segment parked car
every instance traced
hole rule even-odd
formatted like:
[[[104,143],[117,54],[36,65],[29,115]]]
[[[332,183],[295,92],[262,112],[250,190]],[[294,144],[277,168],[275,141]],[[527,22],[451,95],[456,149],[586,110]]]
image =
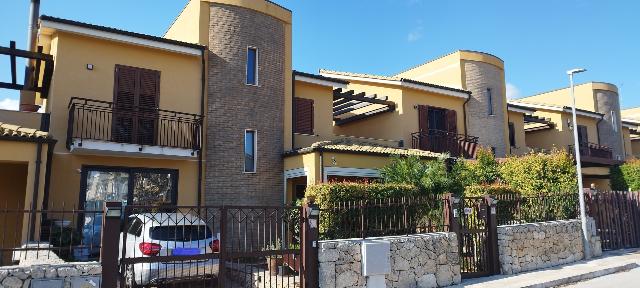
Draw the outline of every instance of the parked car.
[[[186,257],[219,252],[219,239],[213,235],[211,230],[202,219],[194,215],[178,213],[147,213],[130,215],[127,226],[120,236],[120,252],[124,248],[125,258],[150,258],[160,256],[184,256]],[[209,278],[218,276],[218,259],[200,259],[165,262],[158,258],[158,261],[149,260],[150,263],[138,263],[126,266],[126,282],[129,287],[135,287],[139,285],[160,284],[164,283],[177,282],[181,280]]]

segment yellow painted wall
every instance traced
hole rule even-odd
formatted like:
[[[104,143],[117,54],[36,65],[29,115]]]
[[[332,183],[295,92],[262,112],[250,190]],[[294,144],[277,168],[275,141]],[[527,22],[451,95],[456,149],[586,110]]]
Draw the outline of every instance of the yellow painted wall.
[[[315,142],[329,140],[333,139],[333,91],[332,87],[324,86],[297,81],[295,83],[295,97],[310,99],[314,100],[314,131],[313,135],[297,135],[295,143],[296,148],[302,147],[306,147]]]
[[[190,43],[194,43],[204,45],[208,45],[208,34],[209,14],[208,3],[198,0],[190,0],[165,33],[164,38],[176,40]]]
[[[611,84],[599,82],[589,82],[575,86],[576,108],[583,109],[590,111],[596,111],[597,105],[595,97],[596,97],[594,90],[603,90],[612,91],[618,94],[618,90],[616,86]],[[571,106],[570,88],[563,88],[520,99],[525,102],[563,106]]]
[[[635,141],[631,141],[632,153],[633,157],[638,158],[640,158],[640,140],[633,140]]]
[[[7,123],[33,129],[39,129],[41,124],[42,113],[23,112],[10,110],[4,110],[0,109],[0,122]]]
[[[554,129],[548,129],[526,133],[526,143],[531,148],[543,149],[550,150],[554,148],[563,149],[567,149],[568,145],[573,145],[573,132],[569,128],[568,121],[571,121],[571,115],[565,112],[544,110],[538,110],[534,115],[545,118],[550,118],[555,125]],[[578,115],[577,117],[578,125],[583,125],[587,126],[589,142],[598,143],[597,122],[599,120],[590,117],[586,117]]]
[[[509,153],[512,155],[522,155],[527,153],[530,151],[527,147],[526,138],[524,130],[524,114],[517,112],[508,112],[508,122],[514,123],[515,141],[515,146],[511,146]],[[507,133],[507,138],[510,135]]]
[[[451,87],[463,89],[464,85],[463,69],[461,64],[460,51],[455,52],[433,60],[400,73],[395,76],[426,82],[435,83]]]
[[[66,139],[68,112],[68,104],[71,97],[79,97],[105,101],[113,101],[115,64],[118,64],[161,71],[159,107],[163,109],[196,114],[200,114],[201,92],[201,61],[199,57],[166,52],[160,50],[118,43],[64,33],[57,33],[55,37],[57,41],[51,48],[58,52],[54,54],[56,65],[46,112],[51,112],[51,135],[57,139]],[[56,152],[65,151],[64,145],[56,145]],[[86,64],[94,64],[94,71],[86,70]]]
[[[57,204],[63,202],[67,205],[77,205],[80,197],[81,171],[83,165],[154,168],[177,169],[179,174],[178,179],[178,205],[197,205],[197,181],[198,177],[197,170],[197,161],[153,159],[132,158],[105,156],[81,155],[74,155],[67,153],[56,153],[53,158],[50,199]]]
[[[358,81],[351,81],[347,89],[356,91],[356,93],[365,92],[370,95],[376,94],[380,97],[384,96],[388,96],[390,101],[396,102],[396,111],[379,115],[360,121],[353,122],[345,125],[334,127],[334,134],[339,135],[350,135],[354,136],[393,140],[403,140],[406,148],[411,146],[411,133],[418,132],[418,112],[415,105],[428,105],[453,110],[455,110],[458,118],[457,125],[459,134],[464,134],[464,122],[463,105],[466,99],[458,97],[454,97],[408,88],[400,88],[390,85]]]
[[[23,210],[28,203],[25,205],[25,197],[28,178],[28,163],[6,162],[0,162],[0,183],[3,187],[0,190],[0,205],[3,211],[6,207],[10,210]],[[21,237],[15,237],[15,235],[20,235],[23,229],[23,216],[16,213],[8,213],[4,211],[0,213],[0,224],[2,227],[0,230],[0,238],[3,238],[3,248],[19,247],[22,241]],[[11,265],[11,253],[0,251],[0,265]]]

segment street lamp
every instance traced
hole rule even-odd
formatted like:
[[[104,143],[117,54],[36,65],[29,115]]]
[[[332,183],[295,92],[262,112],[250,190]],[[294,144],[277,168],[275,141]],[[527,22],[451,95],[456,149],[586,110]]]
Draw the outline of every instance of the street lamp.
[[[581,165],[581,159],[577,125],[576,108],[576,101],[574,91],[574,83],[573,78],[574,74],[585,72],[587,69],[574,69],[567,71],[570,83],[570,92],[572,100],[572,117],[573,125],[574,149],[574,153],[576,161],[576,170],[578,181],[578,187],[580,210],[580,216],[583,235],[583,243],[584,251],[583,249],[584,258],[586,259],[591,258],[589,238],[587,227],[585,203]]]

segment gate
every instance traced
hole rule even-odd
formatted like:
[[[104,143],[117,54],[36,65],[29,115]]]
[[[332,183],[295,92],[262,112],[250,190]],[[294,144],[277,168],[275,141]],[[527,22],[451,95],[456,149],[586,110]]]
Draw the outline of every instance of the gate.
[[[305,207],[229,206],[168,206],[164,207],[150,206],[127,206],[122,209],[123,213],[122,218],[112,218],[113,222],[105,221],[105,229],[121,229],[118,253],[119,270],[116,275],[118,279],[118,287],[302,287],[305,280],[305,265],[302,261],[303,243],[308,240],[305,222],[310,217],[305,217]],[[108,277],[108,272],[104,270],[104,277]]]
[[[498,259],[497,236],[496,209],[494,200],[489,197],[474,197],[458,198],[449,196],[447,200],[449,208],[447,213],[450,219],[451,231],[456,233],[458,240],[461,272],[462,278],[470,278],[488,276],[500,273]]]
[[[595,219],[598,233],[600,237],[603,250],[611,250],[640,247],[640,192],[626,192],[622,191],[600,192],[594,193],[590,189],[585,192],[588,205],[589,215]]]

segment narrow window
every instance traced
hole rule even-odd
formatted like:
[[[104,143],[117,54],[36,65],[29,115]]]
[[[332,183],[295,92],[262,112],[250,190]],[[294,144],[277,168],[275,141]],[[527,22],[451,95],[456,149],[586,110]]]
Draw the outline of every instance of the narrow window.
[[[487,88],[488,104],[488,115],[494,115],[493,103],[493,99],[492,92],[491,88]]]
[[[611,119],[612,127],[614,132],[618,132],[617,121],[617,120],[616,116],[615,111],[611,111]]]
[[[248,85],[257,85],[258,81],[258,65],[257,63],[258,59],[258,55],[257,48],[251,47],[249,47],[247,51],[247,52],[246,83]]]
[[[508,124],[509,134],[509,138],[510,146],[512,147],[516,147],[515,131],[515,127],[513,122],[509,122]]]
[[[245,158],[244,172],[248,173],[252,173],[256,172],[256,131],[252,130],[245,130],[245,144],[244,148]]]
[[[295,108],[294,115],[294,132],[302,134],[308,134],[310,135],[314,133],[314,123],[313,119],[314,115],[314,103],[313,99],[307,99],[296,97],[294,97]]]

